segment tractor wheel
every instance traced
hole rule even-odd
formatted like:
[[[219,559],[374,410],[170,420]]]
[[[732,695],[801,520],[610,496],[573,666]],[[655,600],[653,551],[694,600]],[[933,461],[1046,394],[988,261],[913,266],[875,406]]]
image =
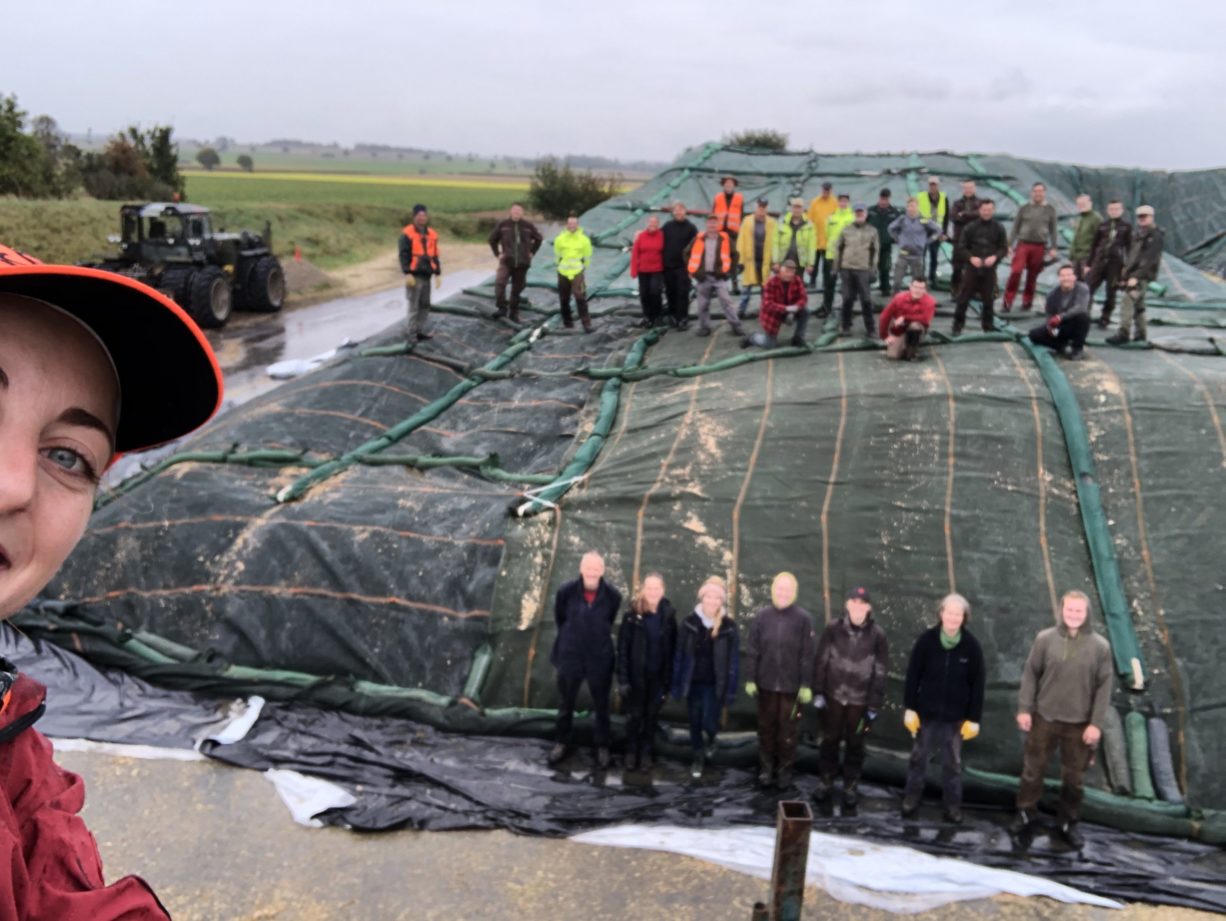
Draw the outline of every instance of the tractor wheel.
[[[190,309],[192,284],[196,273],[194,269],[168,269],[161,275],[157,288],[185,309]]]
[[[278,259],[272,255],[259,258],[248,273],[244,303],[246,309],[259,312],[276,312],[281,310],[285,299],[286,287],[284,271]]]
[[[215,328],[223,326],[229,318],[232,307],[232,297],[229,279],[223,270],[216,266],[207,266],[195,273],[190,285],[190,299],[186,309],[190,316],[203,328]]]

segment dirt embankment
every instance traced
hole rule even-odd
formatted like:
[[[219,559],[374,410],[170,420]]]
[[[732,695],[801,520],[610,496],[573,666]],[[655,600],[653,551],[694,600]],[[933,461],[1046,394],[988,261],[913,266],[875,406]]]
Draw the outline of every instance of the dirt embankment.
[[[386,252],[363,262],[326,272],[306,260],[296,261],[291,254],[283,257],[288,293],[288,306],[296,307],[336,298],[360,295],[400,285],[403,281],[396,248],[390,246]],[[464,242],[442,238],[439,245],[441,262],[444,274],[454,271],[488,269],[491,275],[495,268],[495,262],[486,243]]]

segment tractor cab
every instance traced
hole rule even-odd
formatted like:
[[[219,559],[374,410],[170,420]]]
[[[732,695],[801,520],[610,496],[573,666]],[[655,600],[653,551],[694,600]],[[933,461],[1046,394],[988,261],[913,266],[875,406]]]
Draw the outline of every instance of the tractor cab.
[[[118,242],[125,257],[147,263],[205,264],[210,261],[213,235],[209,210],[199,206],[174,203],[125,204],[121,209],[121,233]]]

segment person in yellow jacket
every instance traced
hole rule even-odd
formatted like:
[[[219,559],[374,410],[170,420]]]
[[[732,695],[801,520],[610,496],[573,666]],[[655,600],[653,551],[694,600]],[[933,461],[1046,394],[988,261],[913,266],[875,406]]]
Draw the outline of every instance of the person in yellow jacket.
[[[935,285],[937,265],[941,242],[947,239],[949,228],[949,205],[947,196],[940,189],[940,179],[931,175],[928,180],[928,191],[918,195],[919,215],[922,220],[934,222],[940,229],[940,236],[927,244],[928,260],[928,281],[930,289]]]
[[[572,293],[576,302],[580,319],[585,332],[592,332],[586,294],[585,271],[591,261],[593,249],[591,240],[579,226],[577,217],[572,211],[567,220],[566,229],[557,235],[553,243],[555,259],[558,274],[557,285],[564,328],[573,328],[574,324],[570,306]]]
[[[838,207],[827,219],[825,226],[825,241],[823,272],[823,296],[822,305],[816,315],[821,318],[828,316],[832,308],[835,291],[835,278],[834,265],[837,258],[837,247],[839,238],[844,228],[854,222],[854,213],[850,206],[850,196],[846,193],[840,193],[837,198]]]
[[[746,317],[752,287],[757,287],[760,295],[775,263],[776,222],[768,213],[768,199],[758,198],[754,213],[742,223],[736,241],[737,261],[742,269],[741,282],[743,286],[741,299],[738,306],[738,317]]]
[[[832,190],[832,182],[824,181],[821,186],[821,194],[813,198],[808,207],[808,216],[815,229],[817,254],[810,270],[809,287],[815,287],[818,270],[826,263],[826,229],[828,218],[838,209],[838,202]]]

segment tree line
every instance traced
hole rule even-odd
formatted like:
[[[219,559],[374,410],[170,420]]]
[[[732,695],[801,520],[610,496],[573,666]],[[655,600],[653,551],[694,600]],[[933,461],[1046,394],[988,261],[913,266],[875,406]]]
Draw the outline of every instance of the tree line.
[[[112,137],[100,151],[83,151],[68,140],[52,117],[43,114],[28,120],[28,113],[20,108],[15,95],[0,96],[0,194],[28,198],[67,198],[81,189],[95,198],[111,200],[132,199],[169,200],[184,193],[185,181],[178,167],[179,151],[170,126],[155,125],[145,131],[134,125]]]

